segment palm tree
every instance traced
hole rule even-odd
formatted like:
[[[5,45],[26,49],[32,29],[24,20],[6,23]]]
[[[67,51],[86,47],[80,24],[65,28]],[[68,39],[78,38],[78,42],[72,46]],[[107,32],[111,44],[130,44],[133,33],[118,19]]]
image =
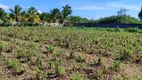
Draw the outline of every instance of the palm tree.
[[[67,22],[68,18],[68,17],[72,12],[71,6],[67,5],[62,7],[63,8],[62,13],[61,22],[63,25]]]
[[[42,22],[51,22],[51,17],[50,13],[46,12],[42,12],[44,13],[41,13],[40,18]]]
[[[14,21],[16,21],[17,25],[18,25],[19,20],[20,22],[21,16],[21,12],[22,8],[18,5],[16,5],[15,4],[14,9],[10,9],[11,13],[11,16]]]
[[[33,7],[29,8],[27,11],[27,15],[28,21],[34,23],[32,22],[40,23],[40,21],[39,12]]]
[[[51,15],[50,19],[51,17],[51,22],[55,23],[56,21],[57,23],[60,18],[61,14],[61,13],[59,9],[57,8],[52,9],[54,10],[50,10],[50,17]]]
[[[6,15],[7,15],[3,9],[1,7],[0,9],[0,24],[2,24],[6,19]]]

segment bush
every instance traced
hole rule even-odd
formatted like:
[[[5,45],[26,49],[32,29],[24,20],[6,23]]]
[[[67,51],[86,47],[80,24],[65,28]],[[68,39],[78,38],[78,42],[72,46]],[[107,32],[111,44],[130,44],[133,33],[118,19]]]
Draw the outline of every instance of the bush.
[[[139,32],[139,28],[126,28],[125,31],[132,32]]]

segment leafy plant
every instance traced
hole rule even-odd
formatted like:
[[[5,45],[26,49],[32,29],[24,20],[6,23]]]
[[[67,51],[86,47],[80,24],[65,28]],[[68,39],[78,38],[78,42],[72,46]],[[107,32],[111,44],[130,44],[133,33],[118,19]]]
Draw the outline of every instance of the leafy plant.
[[[71,51],[69,57],[71,59],[75,58],[74,51]]]
[[[82,56],[78,55],[77,59],[75,59],[79,62],[85,62],[85,58]]]
[[[116,60],[113,65],[113,69],[117,71],[119,71],[117,70],[121,67],[120,66],[121,61],[120,60]]]
[[[24,71],[24,69],[22,65],[21,63],[20,65],[20,62],[18,60],[10,59],[8,61],[9,68],[10,67],[16,71],[18,73],[22,71]]]
[[[82,78],[80,73],[78,72],[74,74],[71,78],[71,80],[83,80],[83,78]]]
[[[22,50],[18,52],[18,57],[21,58],[25,57],[26,55],[24,51],[24,49],[22,49]]]
[[[99,69],[98,71],[97,69],[97,75],[96,75],[98,80],[103,80],[104,74],[103,75],[103,70]]]
[[[40,68],[37,66],[35,68],[36,74],[36,78],[37,80],[41,80],[42,77]]]
[[[57,61],[55,64],[55,68],[54,68],[57,75],[59,75],[63,76],[65,74],[65,70],[64,69],[61,65],[60,61]]]
[[[34,57],[35,53],[36,45],[35,44],[31,47],[30,51],[27,56],[27,59],[30,60],[33,55]]]
[[[103,58],[99,57],[98,62],[97,64],[100,65],[102,65],[103,61],[102,63],[102,59]]]
[[[0,54],[2,51],[3,47],[4,47],[2,43],[0,43]]]
[[[53,54],[54,48],[53,46],[48,46],[47,48],[51,54],[52,52]]]

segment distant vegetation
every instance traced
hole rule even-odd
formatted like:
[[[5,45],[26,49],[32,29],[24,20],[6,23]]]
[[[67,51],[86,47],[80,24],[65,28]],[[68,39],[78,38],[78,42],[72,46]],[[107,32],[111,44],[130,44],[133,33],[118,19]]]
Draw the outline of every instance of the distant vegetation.
[[[35,7],[31,7],[27,9],[25,9],[19,6],[20,5],[15,5],[13,9],[9,9],[10,13],[5,12],[1,7],[0,10],[0,26],[36,26],[43,25],[41,26],[46,25],[47,27],[47,24],[52,23],[58,23],[62,25],[60,26],[72,26],[73,23],[124,23],[131,24],[129,23],[134,24],[141,24],[142,22],[140,21],[142,17],[142,9],[139,13],[138,16],[140,20],[137,19],[126,14],[127,10],[125,9],[120,9],[117,13],[119,14],[111,16],[98,19],[99,20],[94,20],[90,19],[92,20],[83,17],[77,16],[73,16],[72,13],[73,12],[71,6],[67,5],[62,7],[63,9],[61,10],[57,8],[51,9],[50,12],[44,12],[40,13]]]

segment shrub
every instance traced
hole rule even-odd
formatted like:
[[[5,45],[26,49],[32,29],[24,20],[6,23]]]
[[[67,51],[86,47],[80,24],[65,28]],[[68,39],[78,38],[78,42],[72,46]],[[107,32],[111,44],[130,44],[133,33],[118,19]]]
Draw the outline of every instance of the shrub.
[[[125,31],[132,32],[139,32],[139,28],[126,28]]]

